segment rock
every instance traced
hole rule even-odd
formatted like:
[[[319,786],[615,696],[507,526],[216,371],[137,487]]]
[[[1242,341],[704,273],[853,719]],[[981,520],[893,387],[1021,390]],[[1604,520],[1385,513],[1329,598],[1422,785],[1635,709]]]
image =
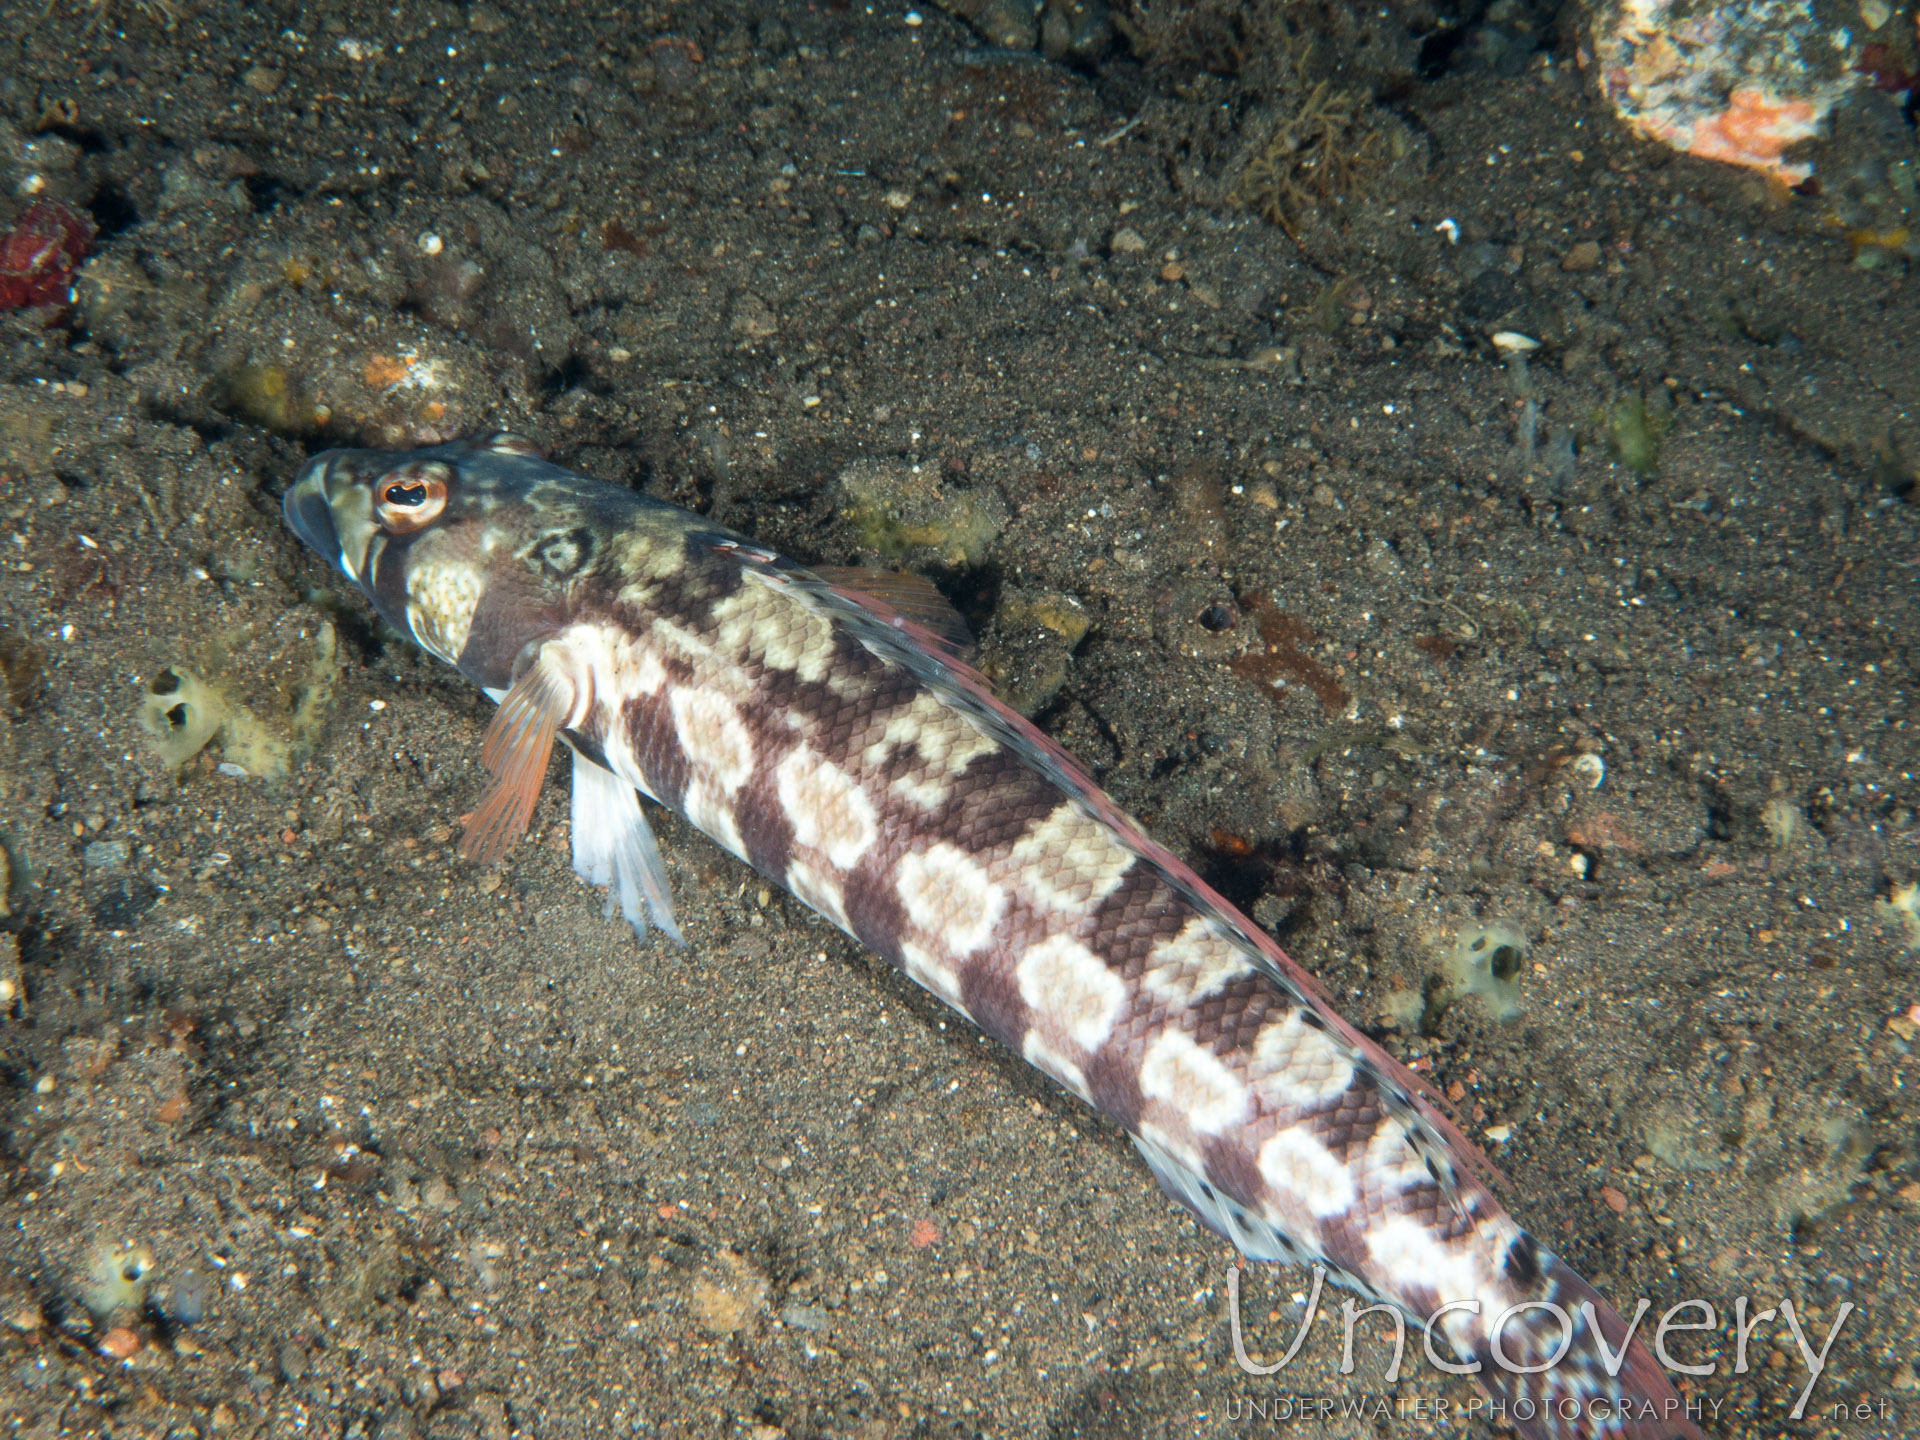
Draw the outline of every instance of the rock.
[[[1370,570],[1381,576],[1388,576],[1400,573],[1403,568],[1399,558],[1385,538],[1377,536],[1370,541],[1365,554],[1365,562]]]
[[[976,568],[1008,519],[1005,502],[989,487],[962,489],[944,484],[934,465],[919,465],[893,460],[862,460],[847,466],[837,479],[834,496],[842,517],[851,525],[860,547],[890,561],[931,562],[955,568]]]
[[[193,1269],[186,1269],[173,1278],[168,1290],[167,1309],[170,1316],[179,1325],[190,1326],[202,1323],[211,1309],[213,1296],[217,1288],[212,1278],[203,1272]]]
[[[482,1440],[508,1440],[512,1432],[503,1400],[496,1394],[489,1392],[481,1392],[474,1397],[468,1407],[478,1427]]]
[[[105,870],[124,868],[130,859],[130,847],[126,841],[116,840],[98,840],[89,843],[83,848],[81,857],[83,865],[88,869]]]
[[[1599,266],[1601,259],[1601,248],[1597,241],[1586,240],[1575,243],[1563,256],[1560,267],[1563,271],[1577,273],[1592,271]]]
[[[825,1330],[829,1323],[829,1314],[823,1306],[790,1304],[780,1309],[779,1316],[783,1323],[791,1327],[811,1331]]]
[[[121,1361],[128,1360],[141,1349],[140,1337],[133,1331],[124,1327],[117,1327],[107,1331],[98,1346],[102,1352]]]
[[[21,1280],[11,1278],[0,1282],[0,1317],[12,1329],[23,1334],[33,1334],[45,1326],[45,1317],[38,1300]]]
[[[730,322],[731,330],[752,340],[769,338],[778,333],[779,324],[776,316],[765,300],[749,292],[745,292],[736,300]]]
[[[1812,166],[1782,159],[1786,149],[1818,135],[1830,110],[1863,79],[1852,67],[1853,48],[1845,39],[1862,18],[1856,0],[1812,0],[1795,7],[1720,5],[1701,7],[1685,0],[1583,0],[1583,25],[1595,63],[1588,70],[1619,116],[1641,134],[1692,155],[1758,169],[1791,186],[1808,179]]]
[[[276,1353],[276,1362],[283,1377],[290,1383],[296,1383],[306,1374],[310,1364],[309,1358],[304,1349],[292,1342],[283,1342]]]
[[[1033,5],[1022,0],[939,0],[943,8],[966,21],[982,39],[991,45],[1011,50],[1031,51],[1039,38]]]
[[[731,1250],[720,1253],[725,1269],[713,1278],[703,1277],[695,1281],[690,1294],[691,1307],[701,1326],[716,1336],[732,1334],[747,1326],[765,1302],[769,1286],[767,1280],[754,1272],[744,1258]]]
[[[1077,601],[1064,593],[1007,587],[995,612],[992,636],[979,657],[979,669],[992,681],[1005,704],[1029,717],[1047,704],[1066,682],[1072,653],[1090,631],[1091,619]]]
[[[1105,0],[1046,0],[1040,28],[1041,46],[1048,59],[1057,62],[1092,59],[1105,50],[1113,36],[1113,28]]]

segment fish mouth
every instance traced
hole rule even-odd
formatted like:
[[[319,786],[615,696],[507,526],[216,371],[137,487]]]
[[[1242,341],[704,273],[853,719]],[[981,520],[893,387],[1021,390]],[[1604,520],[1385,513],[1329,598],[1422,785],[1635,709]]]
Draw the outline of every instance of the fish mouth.
[[[340,568],[341,548],[327,491],[326,478],[328,456],[324,454],[306,461],[284,496],[282,506],[284,522],[307,546],[336,568]]]
[[[373,511],[370,480],[388,468],[391,458],[379,452],[332,450],[311,457],[300,469],[282,501],[283,521],[307,546],[359,588],[366,592],[368,552],[380,527]]]

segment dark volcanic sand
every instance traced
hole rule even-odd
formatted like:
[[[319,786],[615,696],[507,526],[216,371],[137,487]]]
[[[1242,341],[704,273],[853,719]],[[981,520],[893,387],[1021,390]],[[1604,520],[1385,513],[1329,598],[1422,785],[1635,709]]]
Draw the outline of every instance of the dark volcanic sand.
[[[1727,1435],[1897,1435],[1920,1431],[1914,934],[1887,900],[1915,880],[1916,292],[1894,250],[1856,264],[1845,231],[1889,214],[1872,177],[1920,161],[1894,100],[1868,95],[1815,157],[1828,192],[1801,197],[1629,137],[1558,39],[1520,66],[1429,65],[1391,16],[1358,40],[1330,21],[1284,109],[1318,72],[1355,91],[1374,147],[1351,192],[1278,225],[1226,203],[1266,98],[1246,81],[1110,55],[1082,71],[992,51],[934,9],[733,7],[179,6],[171,27],[133,8],[30,1],[0,11],[6,194],[32,174],[103,226],[71,314],[3,317],[0,824],[12,878],[0,965],[0,1412],[13,1434],[434,1436],[1491,1435],[1431,1414],[1474,1393],[1421,1363],[1389,1384],[1375,1316],[1355,1374],[1341,1377],[1338,1310],[1280,1375],[1241,1374],[1226,1329],[1227,1248],[1162,1199],[1123,1137],[674,819],[659,823],[690,951],[637,943],[570,871],[560,767],[521,849],[493,873],[455,860],[451,828],[479,795],[484,698],[371,620],[280,526],[277,498],[306,452],[511,425],[572,466],[662,495],[822,563],[905,558],[969,612],[990,674],[1133,812],[1277,934],[1359,1023],[1429,1075],[1509,1174],[1515,1215],[1622,1303],[1792,1299],[1814,1345],[1855,1304],[1801,1423],[1786,1418],[1807,1374],[1784,1324],[1763,1324],[1742,1377],[1728,1335],[1677,1337]],[[139,725],[143,697],[170,666],[202,676],[240,716],[176,774]],[[1478,925],[1518,935],[1515,1008],[1449,992],[1448,952]],[[1285,1343],[1301,1274],[1247,1275],[1248,1344],[1265,1359]],[[1400,1421],[1247,1418],[1285,1395],[1403,1405]],[[117,1292],[98,1273],[129,1248],[156,1268]],[[1490,334],[1538,339],[1522,374]]]

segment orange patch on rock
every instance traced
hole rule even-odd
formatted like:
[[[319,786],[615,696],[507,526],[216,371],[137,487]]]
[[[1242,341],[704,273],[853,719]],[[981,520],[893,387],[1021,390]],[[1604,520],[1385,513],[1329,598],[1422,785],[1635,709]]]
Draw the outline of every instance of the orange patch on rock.
[[[362,371],[363,382],[371,389],[384,390],[399,384],[405,379],[412,365],[410,360],[398,356],[375,354],[367,360]]]
[[[939,1229],[929,1220],[923,1218],[914,1221],[909,1234],[909,1245],[915,1249],[925,1249],[938,1241],[940,1237]]]
[[[1816,134],[1818,116],[1813,106],[1802,100],[1774,100],[1757,88],[1744,87],[1731,92],[1727,109],[1695,127],[1688,152],[1695,155],[1770,171],[1795,184],[1809,173],[1807,167],[1783,164],[1781,157],[1786,147]]]

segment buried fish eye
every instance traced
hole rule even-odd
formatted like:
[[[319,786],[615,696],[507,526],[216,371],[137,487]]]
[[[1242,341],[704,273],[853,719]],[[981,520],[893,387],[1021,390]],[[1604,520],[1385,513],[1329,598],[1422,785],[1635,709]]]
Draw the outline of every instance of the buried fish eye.
[[[427,496],[426,485],[419,483],[397,482],[388,486],[383,496],[382,503],[397,506],[412,507],[425,504]]]

